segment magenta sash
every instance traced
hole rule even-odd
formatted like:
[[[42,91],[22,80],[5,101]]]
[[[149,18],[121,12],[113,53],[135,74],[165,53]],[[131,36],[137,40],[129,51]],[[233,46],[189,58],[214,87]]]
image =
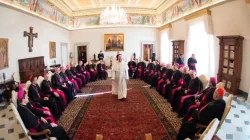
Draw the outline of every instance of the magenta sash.
[[[181,68],[185,66],[183,64],[179,64],[179,68]]]
[[[195,105],[191,105],[189,108],[187,112],[187,116],[189,117],[190,115],[189,114],[191,109],[195,109],[200,107],[200,105],[193,104]]]
[[[162,88],[164,88],[162,90],[162,94],[166,95],[165,94],[166,90],[166,85],[168,84],[164,84]]]
[[[191,66],[195,66],[195,63],[190,63]]]
[[[83,83],[82,79],[81,78],[77,78],[77,77],[73,79],[77,80],[80,84],[81,86]]]
[[[174,95],[177,90],[180,86],[177,87],[172,89],[172,95],[169,101],[171,104],[174,97]]]
[[[56,122],[50,110],[48,109],[40,108],[32,105],[31,104],[32,108],[34,108],[41,111],[49,111],[51,115],[45,118],[47,120],[49,120],[54,123]]]
[[[160,88],[160,84],[165,81],[162,79],[158,81],[157,86],[157,90],[161,89]]]
[[[196,95],[200,93],[198,91],[196,94],[188,95],[186,95],[181,98],[180,109],[182,109],[184,100],[186,100],[188,98]]]
[[[67,103],[67,99],[63,91],[59,90],[61,91],[54,89],[50,90],[53,92],[55,92],[61,96],[63,100],[65,106]]]
[[[76,80],[73,79],[69,81],[72,82],[75,86],[77,91],[79,91],[80,90],[78,84]]]

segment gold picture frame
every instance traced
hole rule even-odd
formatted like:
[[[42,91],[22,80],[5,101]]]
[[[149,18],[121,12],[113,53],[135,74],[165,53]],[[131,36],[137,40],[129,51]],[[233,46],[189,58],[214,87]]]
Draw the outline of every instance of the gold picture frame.
[[[56,58],[56,42],[49,42],[49,58],[51,59]]]
[[[4,38],[0,38],[0,70],[6,68],[10,67],[9,66],[8,51],[8,39]]]
[[[104,50],[107,51],[124,51],[124,34],[122,33],[118,33],[120,34],[104,34]]]

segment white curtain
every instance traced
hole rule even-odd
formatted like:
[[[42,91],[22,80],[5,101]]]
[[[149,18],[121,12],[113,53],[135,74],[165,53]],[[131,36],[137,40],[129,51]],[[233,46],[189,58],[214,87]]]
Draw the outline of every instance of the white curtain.
[[[171,49],[169,39],[169,29],[167,29],[160,32],[160,54],[161,52],[160,56],[161,56],[160,62],[163,63],[170,63],[171,59],[170,60],[170,56],[172,52],[170,52],[170,47]]]
[[[215,61],[214,38],[212,34],[211,36],[212,30],[211,20],[207,15],[202,17],[201,17],[188,21],[188,37],[187,44],[188,46],[185,52],[186,56],[186,61],[193,54],[195,54],[197,61],[196,70],[197,68],[197,75],[205,74],[207,78],[208,78],[212,76],[216,76],[215,67]]]

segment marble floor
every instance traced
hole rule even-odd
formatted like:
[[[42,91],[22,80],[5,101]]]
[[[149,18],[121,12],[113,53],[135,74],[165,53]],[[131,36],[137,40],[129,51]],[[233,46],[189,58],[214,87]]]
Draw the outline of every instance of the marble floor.
[[[232,107],[223,124],[221,128],[218,132],[217,135],[220,139],[225,140],[250,140],[250,104],[248,104],[242,101],[238,98],[233,96]],[[223,97],[226,101],[228,95]]]

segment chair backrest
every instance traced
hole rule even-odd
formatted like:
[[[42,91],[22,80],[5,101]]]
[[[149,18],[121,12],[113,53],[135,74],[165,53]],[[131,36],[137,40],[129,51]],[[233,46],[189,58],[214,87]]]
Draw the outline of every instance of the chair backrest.
[[[199,139],[200,140],[211,140],[214,135],[217,128],[219,124],[219,120],[216,118],[212,120],[206,129],[202,134]]]
[[[152,134],[150,133],[146,134],[145,133],[146,140],[152,140]]]
[[[102,140],[103,139],[103,135],[97,134],[96,136],[96,140]]]
[[[29,79],[25,84],[25,89],[28,90],[31,84],[31,81]]]
[[[229,112],[231,108],[231,104],[232,102],[233,96],[230,94],[227,99],[226,102],[226,104],[223,115],[221,119],[218,127],[215,133],[216,134],[222,125]]]
[[[41,84],[44,79],[44,77],[40,76],[39,76],[37,82],[37,83],[39,86],[40,88],[41,86]]]
[[[27,134],[27,130],[24,125],[20,116],[17,110],[17,109],[13,103],[9,103],[11,104],[6,108],[0,111],[1,120],[0,122],[0,126],[4,127],[0,129],[0,137],[2,140],[2,138],[6,140],[31,140],[31,139]]]
[[[224,88],[225,84],[223,82],[219,82],[216,86],[216,88],[221,88],[219,87]]]
[[[201,74],[203,75],[201,75],[198,77],[202,83],[203,88],[202,91],[207,87],[208,81],[208,80],[205,75]]]
[[[17,92],[13,90],[12,89],[12,94],[11,92],[12,96],[11,100],[15,107],[17,107]]]
[[[53,75],[53,74],[50,70],[48,73],[49,77],[48,75],[48,80],[51,81],[51,79]]]

